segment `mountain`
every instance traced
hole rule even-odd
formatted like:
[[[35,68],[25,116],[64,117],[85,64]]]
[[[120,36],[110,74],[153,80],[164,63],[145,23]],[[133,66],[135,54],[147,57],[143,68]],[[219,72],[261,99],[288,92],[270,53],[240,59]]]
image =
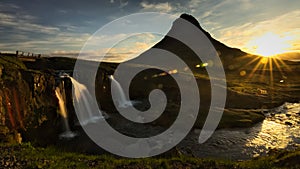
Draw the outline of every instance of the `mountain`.
[[[162,40],[153,46],[152,49],[155,48],[162,49],[171,52],[185,62],[192,71],[201,85],[200,90],[207,90],[204,84],[205,84],[209,87],[206,80],[209,79],[205,68],[201,68],[202,61],[199,58],[189,47],[182,42],[171,37],[172,33],[178,33],[182,35],[191,37],[190,27],[182,22],[183,19],[193,24],[204,33],[216,50],[225,70],[228,93],[228,102],[227,106],[238,108],[247,107],[265,107],[267,104],[275,102],[280,103],[287,101],[297,100],[299,98],[293,94],[297,91],[298,94],[299,77],[299,65],[289,61],[283,61],[251,54],[244,52],[239,49],[230,47],[215,39],[208,32],[202,28],[197,20],[192,16],[188,14],[182,14],[179,18],[174,21],[169,31]],[[128,63],[135,63],[140,66],[146,67],[146,64],[139,64],[139,57],[145,56],[149,58],[149,62],[151,62],[151,53],[149,54],[150,49],[134,59],[127,62]],[[148,74],[144,72],[144,74],[139,76],[140,80],[147,76],[149,77],[158,72],[149,72]],[[164,56],[160,56],[161,62],[172,62],[165,59]],[[205,44],[197,44],[200,48],[205,50]],[[184,73],[184,70],[178,70],[179,73]],[[196,36],[195,34],[193,38],[201,38]],[[287,87],[291,87],[288,89],[290,93],[287,92]],[[205,96],[209,97],[209,93]]]
[[[187,25],[183,24],[182,18],[183,19],[191,23],[201,30],[208,39],[214,47],[220,58],[222,62],[224,69],[227,70],[239,69],[251,61],[259,56],[252,55],[242,51],[239,49],[230,47],[215,39],[205,30],[201,27],[199,23],[192,15],[186,14],[182,14],[179,18],[174,21],[169,31],[162,40],[153,46],[152,48],[157,48],[161,49],[166,50],[173,53],[183,60],[189,67],[193,71],[199,71],[198,65],[202,63],[198,56],[186,45],[182,42],[178,40],[171,37],[170,34],[175,33],[180,33],[184,35],[190,33],[190,28],[187,28]],[[149,53],[146,51],[140,55],[140,57]],[[134,60],[138,59],[139,57],[136,57]],[[132,63],[132,60],[128,61]],[[254,65],[256,63],[253,63],[253,67]],[[198,45],[201,47],[201,44]],[[197,38],[199,37],[194,37]],[[202,47],[203,49],[203,44]]]
[[[187,14],[183,14],[179,17],[186,20],[187,21],[188,21],[200,29],[207,37],[211,42],[218,52],[222,52],[220,54],[220,56],[224,57],[228,56],[229,57],[230,55],[235,56],[243,56],[247,54],[239,49],[235,48],[228,47],[228,46],[215,39],[205,30],[201,27],[199,23],[192,15]],[[166,36],[166,40],[160,42],[154,47],[160,47],[164,45],[168,42],[167,38]],[[170,31],[173,29],[175,29],[174,27],[178,26],[174,24],[177,22],[175,21]]]
[[[240,109],[248,109],[271,108],[280,105],[285,102],[295,102],[300,100],[300,80],[299,76],[300,64],[291,65],[286,71],[281,62],[272,66],[280,66],[280,69],[273,69],[272,75],[270,70],[264,71],[263,68],[268,69],[271,64],[261,62],[262,57],[249,54],[238,49],[229,47],[213,38],[210,34],[201,27],[199,23],[193,16],[186,14],[182,14],[173,24],[166,36],[162,40],[152,47],[169,51],[173,53],[183,60],[193,72],[199,88],[200,100],[200,110],[201,116],[198,117],[195,127],[202,127],[211,103],[211,85],[217,84],[211,84],[205,68],[197,66],[202,63],[199,58],[188,46],[177,40],[169,36],[172,32],[180,30],[183,36],[190,34],[189,29],[182,25],[183,19],[195,25],[199,30],[203,32],[215,48],[221,60],[225,70],[227,86],[227,95],[224,115],[219,127],[239,127],[248,126],[263,119],[263,115],[246,111],[240,111]],[[159,65],[157,69],[147,70],[138,73],[130,83],[129,91],[131,100],[141,100],[143,104],[139,105],[139,110],[147,110],[151,104],[148,101],[149,93],[155,89],[161,89],[167,97],[167,105],[164,114],[152,123],[167,126],[171,126],[176,117],[181,104],[179,88],[175,80],[159,69]],[[98,101],[101,102],[101,107],[104,111],[111,112],[117,112],[114,105],[111,97],[110,82],[108,75],[114,74],[117,66],[121,66],[117,63],[101,63],[96,78],[95,84]],[[68,58],[40,58],[33,62],[24,61],[27,69],[39,70],[35,72],[46,71],[54,74],[63,70],[66,72],[72,71],[76,60]],[[147,50],[136,58],[123,63],[120,65],[127,65],[132,69],[144,67],[153,60]],[[141,65],[137,62],[143,55],[148,57],[149,61]],[[87,60],[84,64],[89,68],[99,64]],[[173,71],[181,77],[185,78],[185,67],[183,70]],[[162,55],[158,61],[166,61],[172,65],[172,60],[168,60]],[[127,70],[122,72],[118,72],[120,76],[129,75]],[[72,84],[65,83],[67,89],[71,92]],[[36,88],[36,84],[31,84],[33,90]],[[0,66],[0,72],[6,72],[7,68],[2,71]],[[199,48],[203,47],[204,45],[199,44]],[[219,89],[225,87],[218,85]],[[89,80],[89,75],[85,77]],[[34,78],[29,78],[33,82]],[[195,36],[192,38],[201,38]],[[7,84],[8,87],[13,85]],[[7,71],[12,73],[15,71]]]
[[[173,53],[183,60],[189,67],[193,71],[200,71],[196,66],[202,63],[198,56],[187,46],[183,43],[178,40],[171,37],[170,34],[174,33],[189,34],[190,28],[183,24],[182,19],[186,20],[196,26],[209,40],[214,47],[217,52],[219,57],[222,62],[225,71],[236,71],[241,72],[239,71],[247,70],[251,72],[251,70],[256,69],[260,70],[264,69],[268,69],[270,67],[269,62],[265,62],[265,65],[260,63],[263,59],[264,60],[262,56],[255,55],[247,53],[239,49],[230,47],[219,41],[213,38],[210,33],[203,29],[199,23],[196,18],[191,15],[187,14],[182,14],[179,18],[174,21],[169,31],[162,40],[153,46],[152,48],[157,48],[169,51]],[[273,64],[273,71],[277,71],[286,70],[286,65],[294,64],[288,61],[284,61],[287,63],[278,62],[278,66]],[[279,59],[285,60],[292,57],[287,57],[284,54],[283,57],[277,57]],[[139,56],[146,55],[148,51],[146,51]],[[199,48],[202,46],[199,44]],[[294,54],[292,58],[295,58]],[[299,55],[296,56],[299,58]]]

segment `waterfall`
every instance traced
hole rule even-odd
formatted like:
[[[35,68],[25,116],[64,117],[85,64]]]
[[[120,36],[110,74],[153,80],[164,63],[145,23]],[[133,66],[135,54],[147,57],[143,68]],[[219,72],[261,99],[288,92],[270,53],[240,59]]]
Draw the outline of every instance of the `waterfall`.
[[[100,119],[104,119],[108,116],[105,113],[99,110],[98,105],[94,100],[92,96],[86,86],[80,83],[73,78],[69,76],[65,76],[70,79],[73,85],[73,97],[74,105],[76,112],[80,125],[85,125],[89,123],[95,123]]]
[[[132,105],[131,101],[127,100],[125,96],[124,92],[121,86],[117,80],[116,81],[112,75],[110,75],[108,76],[111,81],[112,85],[110,86],[112,86],[112,90],[114,90],[118,92],[118,99],[117,97],[118,101],[117,99],[119,105],[117,106],[124,108],[125,108]]]
[[[58,99],[59,103],[60,114],[63,118],[63,119],[65,130],[61,135],[60,133],[60,138],[72,138],[77,135],[71,131],[68,121],[67,109],[66,108],[65,101],[65,97],[64,84],[63,81],[60,89],[60,87],[56,87],[55,93]]]

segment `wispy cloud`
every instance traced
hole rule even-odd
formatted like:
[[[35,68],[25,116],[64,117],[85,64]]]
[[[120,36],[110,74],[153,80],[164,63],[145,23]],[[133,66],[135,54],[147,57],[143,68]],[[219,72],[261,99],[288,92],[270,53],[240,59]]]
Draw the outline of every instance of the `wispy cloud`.
[[[247,43],[256,38],[261,36],[266,33],[271,32],[279,35],[283,37],[291,37],[288,42],[295,45],[289,50],[299,50],[298,46],[300,38],[300,34],[299,23],[295,21],[296,17],[300,19],[300,11],[292,11],[286,14],[270,19],[255,23],[251,22],[238,26],[234,26],[225,28],[219,31],[221,35],[220,40],[227,43],[229,46],[244,48],[242,49],[247,50]]]
[[[84,43],[90,36],[90,34],[82,33],[80,34],[72,32],[77,28],[74,26],[66,24],[57,26],[52,26],[39,23],[40,19],[36,16],[30,15],[22,11],[21,7],[12,4],[8,4],[0,3],[0,43],[0,50],[5,51],[10,51],[21,50],[33,52],[43,52],[47,53],[55,49],[64,48],[68,49],[72,48],[76,48],[79,50]]]
[[[125,0],[120,0],[120,4],[119,8],[123,8],[128,5],[129,1]]]
[[[157,41],[158,35],[157,35],[150,33],[144,33],[146,34],[141,34],[137,35],[133,34],[126,39],[122,38],[129,36],[125,34],[121,34],[112,36],[102,36],[94,37],[92,44],[96,44],[100,47],[93,50],[89,50],[83,51],[80,55],[84,57],[85,59],[94,60],[99,60],[100,57],[104,57],[102,61],[111,62],[120,62],[128,60],[133,58],[139,55],[153,46]],[[52,56],[58,56],[77,57],[79,54],[79,51],[74,51],[58,50],[51,53]],[[109,43],[109,41],[114,41],[116,40],[120,40],[120,42],[114,46],[112,47],[101,47],[101,43]]]
[[[12,3],[4,3],[0,2],[0,11],[11,11],[16,9],[20,9],[20,7],[19,6]]]
[[[158,0],[153,1],[147,0],[140,1],[126,0],[109,0],[103,1],[95,0],[91,3],[75,1],[70,4],[71,0],[59,2],[59,6],[54,3],[46,1],[42,4],[34,4],[36,10],[30,10],[31,4],[22,0],[18,1],[0,1],[0,50],[24,50],[66,55],[73,55],[78,53],[84,44],[94,32],[113,18],[116,19],[121,16],[137,12],[160,12],[172,14],[178,16],[182,13],[189,13],[196,17],[199,21],[202,27],[212,34],[212,36],[230,46],[236,47],[244,49],[250,40],[267,32],[273,32],[282,36],[293,36],[292,45],[292,50],[299,50],[300,46],[299,27],[300,22],[299,5],[299,1],[291,0],[282,1],[280,0],[264,1],[256,0],[238,0],[234,1],[230,0],[176,0],[172,1]],[[120,57],[131,57],[139,51],[145,50],[159,39],[142,41],[144,40],[138,38],[127,43],[128,45],[115,46],[111,51],[111,56],[115,58]],[[107,45],[110,41],[121,39],[128,36],[132,32],[138,30],[138,27],[132,23],[125,23],[121,26],[112,28],[111,34],[103,34],[95,39],[103,42],[102,49],[98,51],[98,54],[104,53],[104,51],[109,50]],[[161,18],[154,18],[144,21],[150,23],[148,27],[157,32],[154,24],[158,25],[167,31],[169,30],[171,23],[167,23]],[[133,30],[124,33],[124,29]],[[124,34],[118,33],[121,28]],[[125,54],[131,53],[131,56]],[[142,50],[132,51],[136,49]]]
[[[1,12],[0,10],[0,26],[2,27],[6,27],[10,29],[13,29],[17,31],[24,31],[38,33],[54,34],[58,32],[59,32],[59,28],[57,27],[48,26],[42,25],[35,23],[37,20],[37,18],[33,16],[25,14],[11,14],[7,12]]]
[[[174,8],[171,4],[172,3],[167,2],[161,3],[149,3],[145,1],[143,2],[140,3],[140,4],[142,8],[142,11],[146,11],[159,12],[163,12],[168,13],[175,9]]]

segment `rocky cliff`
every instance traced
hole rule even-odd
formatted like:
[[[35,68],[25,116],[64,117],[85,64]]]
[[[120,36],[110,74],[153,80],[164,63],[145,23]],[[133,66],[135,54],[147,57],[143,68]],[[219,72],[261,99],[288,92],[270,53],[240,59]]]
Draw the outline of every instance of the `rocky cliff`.
[[[27,69],[23,62],[12,56],[1,56],[0,59],[0,140],[9,142],[14,141],[19,142],[23,139],[28,140],[32,139],[35,132],[41,132],[37,130],[46,125],[50,125],[48,120],[57,118],[56,108],[57,102],[54,94],[55,82],[54,77],[49,73]],[[54,125],[54,120],[51,125]]]

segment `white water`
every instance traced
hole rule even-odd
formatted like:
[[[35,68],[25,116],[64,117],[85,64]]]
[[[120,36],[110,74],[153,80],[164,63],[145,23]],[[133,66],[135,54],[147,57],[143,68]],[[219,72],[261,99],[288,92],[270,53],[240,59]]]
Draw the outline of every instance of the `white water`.
[[[98,120],[103,119],[105,118],[105,114],[99,110],[97,103],[94,102],[95,99],[92,98],[92,96],[88,90],[86,86],[80,83],[73,78],[69,76],[67,76],[71,81],[73,85],[74,90],[73,91],[74,105],[76,112],[80,125],[85,125],[89,123],[96,123]]]
[[[60,111],[59,111],[61,115],[63,118],[64,125],[65,129],[65,133],[64,131],[61,135],[60,133],[60,138],[72,138],[76,136],[76,134],[71,131],[69,126],[68,119],[67,111],[65,103],[65,98],[64,85],[62,82],[62,92],[61,89],[58,87],[56,87],[55,93],[59,101],[59,105]]]
[[[127,100],[125,96],[124,92],[121,86],[117,80],[116,81],[112,75],[110,75],[109,78],[111,80],[112,84],[112,90],[113,90],[117,91],[118,95],[117,100],[118,98],[117,102],[118,100],[118,106],[122,108],[125,108],[132,105],[131,101]]]

